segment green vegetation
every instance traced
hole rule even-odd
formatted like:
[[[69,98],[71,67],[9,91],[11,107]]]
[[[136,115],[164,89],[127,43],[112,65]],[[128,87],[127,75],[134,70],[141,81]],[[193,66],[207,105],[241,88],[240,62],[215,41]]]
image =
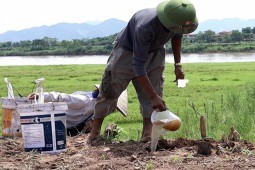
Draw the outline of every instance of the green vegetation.
[[[16,42],[6,42],[0,43],[0,56],[31,56],[54,55],[108,55],[112,49],[112,44],[117,34],[106,37],[90,39],[81,39],[83,40],[76,39],[69,41],[64,40],[58,42],[56,38],[43,37],[45,38],[32,40]],[[204,32],[200,32],[197,34],[184,35],[182,53],[197,53],[220,52],[255,52],[255,41],[254,37],[255,33],[255,28],[247,27],[248,28],[243,28],[241,32],[238,30],[234,30],[230,32],[223,32],[216,34],[214,31],[208,30]],[[172,51],[170,42],[166,43],[167,52],[169,53],[173,52]]]
[[[248,63],[207,63],[185,64],[183,67],[187,78],[189,82],[186,88],[177,88],[173,82],[174,78],[173,69],[173,65],[167,64],[165,72],[164,100],[171,111],[179,116],[182,120],[182,126],[177,132],[168,132],[165,137],[172,138],[182,137],[194,139],[200,139],[199,124],[199,117],[188,104],[193,102],[198,112],[206,117],[208,133],[207,136],[216,139],[220,139],[223,134],[229,134],[231,126],[235,126],[236,130],[241,134],[242,139],[255,141],[255,82],[255,62]],[[57,91],[69,93],[79,90],[92,91],[94,88],[94,84],[99,83],[104,69],[104,65],[67,65],[63,66],[36,66],[0,67],[0,97],[7,96],[6,85],[3,80],[6,76],[13,85],[21,94],[25,96],[32,92],[33,86],[32,81],[41,77],[45,77],[44,87],[45,91]],[[131,139],[138,140],[141,134],[142,124],[142,119],[139,112],[139,105],[135,91],[132,85],[128,86],[128,118],[123,117],[119,112],[114,113],[107,117],[104,123],[103,128],[110,122],[116,123],[119,127],[121,132],[120,137],[123,140]]]

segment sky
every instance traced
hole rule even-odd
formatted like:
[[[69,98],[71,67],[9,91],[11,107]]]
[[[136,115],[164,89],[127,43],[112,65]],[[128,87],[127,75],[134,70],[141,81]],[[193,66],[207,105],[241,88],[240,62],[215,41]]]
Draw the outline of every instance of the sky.
[[[0,0],[0,34],[10,30],[16,30],[14,31],[35,27],[39,27],[47,24],[48,26],[63,22],[68,23],[83,23],[89,21],[103,21],[111,18],[115,18],[128,21],[135,12],[144,8],[151,8],[156,7],[159,3],[165,0]],[[244,0],[240,1],[232,0],[190,0],[194,5],[196,9],[199,22],[202,22],[211,19],[237,18],[244,19],[255,19],[255,14],[254,10],[255,0]]]

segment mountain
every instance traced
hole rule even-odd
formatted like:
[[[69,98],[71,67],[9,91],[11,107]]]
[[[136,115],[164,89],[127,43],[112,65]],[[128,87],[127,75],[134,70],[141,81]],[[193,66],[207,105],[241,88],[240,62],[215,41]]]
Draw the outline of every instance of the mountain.
[[[10,41],[17,42],[25,40],[29,40],[40,39],[44,37],[56,38],[61,41],[62,40],[82,39],[108,36],[116,33],[122,30],[127,24],[127,22],[113,18],[100,23],[96,25],[92,24],[84,23],[79,24],[75,23],[61,23],[49,26],[47,26],[35,27],[18,31],[9,31],[2,34],[0,34],[0,42],[5,42]]]
[[[108,36],[116,33],[121,31],[127,24],[127,22],[118,19],[112,18],[98,24],[95,24],[99,21],[90,21],[83,23],[77,24],[79,23],[59,23],[54,25],[48,26],[35,27],[18,31],[10,31],[0,34],[0,42],[5,42],[9,41],[18,42],[24,40],[29,40],[40,39],[44,37],[56,38],[60,41],[62,40],[83,39]],[[216,32],[236,30],[240,30],[246,27],[255,27],[255,19],[245,20],[240,19],[236,18],[229,18],[220,20],[212,19],[199,23],[198,29],[193,33],[197,33],[200,31],[205,31],[209,29]]]
[[[210,29],[211,30],[216,32],[216,33],[224,31],[228,31],[237,30],[241,31],[242,28],[250,27],[253,28],[255,27],[255,19],[245,20],[240,19],[236,18],[228,18],[220,20],[212,19],[199,23],[198,29],[193,33],[197,33],[200,31],[205,31]]]

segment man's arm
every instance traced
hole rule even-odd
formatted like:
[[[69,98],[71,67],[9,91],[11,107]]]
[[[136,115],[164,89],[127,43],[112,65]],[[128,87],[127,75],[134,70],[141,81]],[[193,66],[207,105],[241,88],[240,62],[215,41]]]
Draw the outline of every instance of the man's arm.
[[[176,78],[175,82],[177,82],[178,79],[184,79],[184,75],[185,76],[182,70],[181,61],[181,54],[182,38],[180,37],[173,37],[171,40],[172,49],[174,57],[175,65],[174,63],[175,68],[175,72]]]
[[[165,103],[162,99],[156,92],[152,86],[150,82],[150,80],[149,80],[147,75],[143,75],[145,76],[141,76],[137,77],[138,80],[141,84],[148,95],[148,97],[149,97],[151,101],[151,105],[153,109],[160,111],[165,111],[166,109]]]
[[[133,53],[134,51],[133,64],[133,68],[139,82],[148,96],[151,102],[151,107],[156,110],[161,111],[165,111],[166,107],[164,102],[160,96],[157,93],[151,84],[151,83],[147,75],[146,70],[144,65],[147,59],[149,51],[150,46],[150,42],[154,35],[153,31],[149,29],[143,29],[143,27],[137,27],[136,30],[134,42]]]
[[[180,37],[173,37],[171,40],[172,49],[174,57],[175,64],[180,63],[181,61],[181,54],[182,38]]]

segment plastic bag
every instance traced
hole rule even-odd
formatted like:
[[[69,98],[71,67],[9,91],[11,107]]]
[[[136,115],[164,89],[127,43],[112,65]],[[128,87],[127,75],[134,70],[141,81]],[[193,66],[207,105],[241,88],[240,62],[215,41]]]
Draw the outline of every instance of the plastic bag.
[[[7,78],[4,78],[4,80],[7,84],[8,95],[8,99],[14,99],[15,97],[14,96],[12,84],[9,82]]]

